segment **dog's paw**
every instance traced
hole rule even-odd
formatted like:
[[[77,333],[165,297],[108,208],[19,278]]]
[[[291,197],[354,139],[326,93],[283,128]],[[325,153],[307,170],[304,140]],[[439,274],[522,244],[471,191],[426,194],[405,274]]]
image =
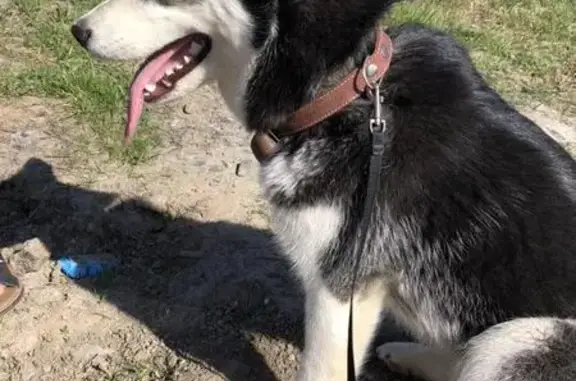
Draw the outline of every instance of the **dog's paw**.
[[[379,358],[385,362],[390,369],[398,373],[413,374],[414,363],[417,359],[418,354],[422,351],[423,347],[421,344],[410,342],[389,342],[378,347],[376,351]]]

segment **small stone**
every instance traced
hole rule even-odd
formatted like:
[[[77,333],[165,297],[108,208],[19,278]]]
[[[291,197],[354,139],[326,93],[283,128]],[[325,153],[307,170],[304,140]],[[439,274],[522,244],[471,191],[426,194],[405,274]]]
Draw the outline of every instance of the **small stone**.
[[[44,244],[37,238],[29,240],[24,243],[24,250],[35,258],[39,260],[49,260],[51,256],[50,252]]]
[[[190,105],[186,104],[187,105],[184,105],[182,109],[183,113],[187,114],[188,115],[192,114],[192,110]]]
[[[10,255],[6,259],[13,268],[16,273],[21,275],[36,272],[42,269],[48,262],[51,256],[50,252],[47,248],[38,238],[34,238],[25,242],[20,250],[16,250]]]
[[[245,160],[237,164],[235,170],[235,175],[239,177],[245,177],[255,173],[257,169],[254,162],[249,160]]]
[[[106,374],[109,374],[109,370],[110,366],[108,359],[104,356],[97,355],[91,362],[91,365],[93,368]]]
[[[89,363],[93,366],[100,366],[104,363],[108,362],[107,358],[114,354],[114,350],[96,345],[86,344],[78,348],[75,348],[72,354],[74,361],[78,363]]]

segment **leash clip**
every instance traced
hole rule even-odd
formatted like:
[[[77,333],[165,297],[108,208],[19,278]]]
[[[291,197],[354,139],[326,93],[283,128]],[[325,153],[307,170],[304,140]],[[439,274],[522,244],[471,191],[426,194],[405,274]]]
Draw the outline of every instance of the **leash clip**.
[[[375,110],[374,117],[370,119],[369,129],[373,137],[372,148],[373,154],[377,155],[381,155],[384,150],[384,134],[386,127],[386,121],[382,117],[382,111],[381,109],[383,101],[383,98],[380,92],[380,81],[378,81],[373,89],[373,94],[374,106]]]

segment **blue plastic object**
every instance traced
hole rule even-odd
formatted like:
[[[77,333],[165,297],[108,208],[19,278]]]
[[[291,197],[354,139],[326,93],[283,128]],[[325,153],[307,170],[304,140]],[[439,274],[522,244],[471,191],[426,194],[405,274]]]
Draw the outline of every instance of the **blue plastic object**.
[[[79,279],[89,277],[95,277],[100,275],[104,272],[113,269],[119,262],[112,256],[103,255],[101,256],[66,256],[59,259],[58,262],[63,273],[70,278],[75,279]]]

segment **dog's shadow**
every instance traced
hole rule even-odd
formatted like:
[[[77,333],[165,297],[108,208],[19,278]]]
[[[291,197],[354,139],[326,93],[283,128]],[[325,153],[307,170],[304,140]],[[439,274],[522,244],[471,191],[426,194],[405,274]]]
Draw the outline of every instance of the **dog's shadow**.
[[[184,218],[172,218],[139,200],[118,201],[117,195],[89,190],[59,182],[48,163],[32,158],[15,176],[0,182],[0,248],[37,237],[48,247],[54,259],[71,252],[79,255],[105,252],[115,254],[121,263],[115,276],[92,280],[81,280],[78,284],[100,295],[147,326],[171,348],[187,358],[203,361],[231,380],[246,380],[273,381],[276,377],[264,359],[251,345],[250,335],[257,334],[291,342],[302,348],[302,325],[303,305],[302,294],[285,261],[277,252],[271,240],[270,232],[227,222],[204,223]]]

